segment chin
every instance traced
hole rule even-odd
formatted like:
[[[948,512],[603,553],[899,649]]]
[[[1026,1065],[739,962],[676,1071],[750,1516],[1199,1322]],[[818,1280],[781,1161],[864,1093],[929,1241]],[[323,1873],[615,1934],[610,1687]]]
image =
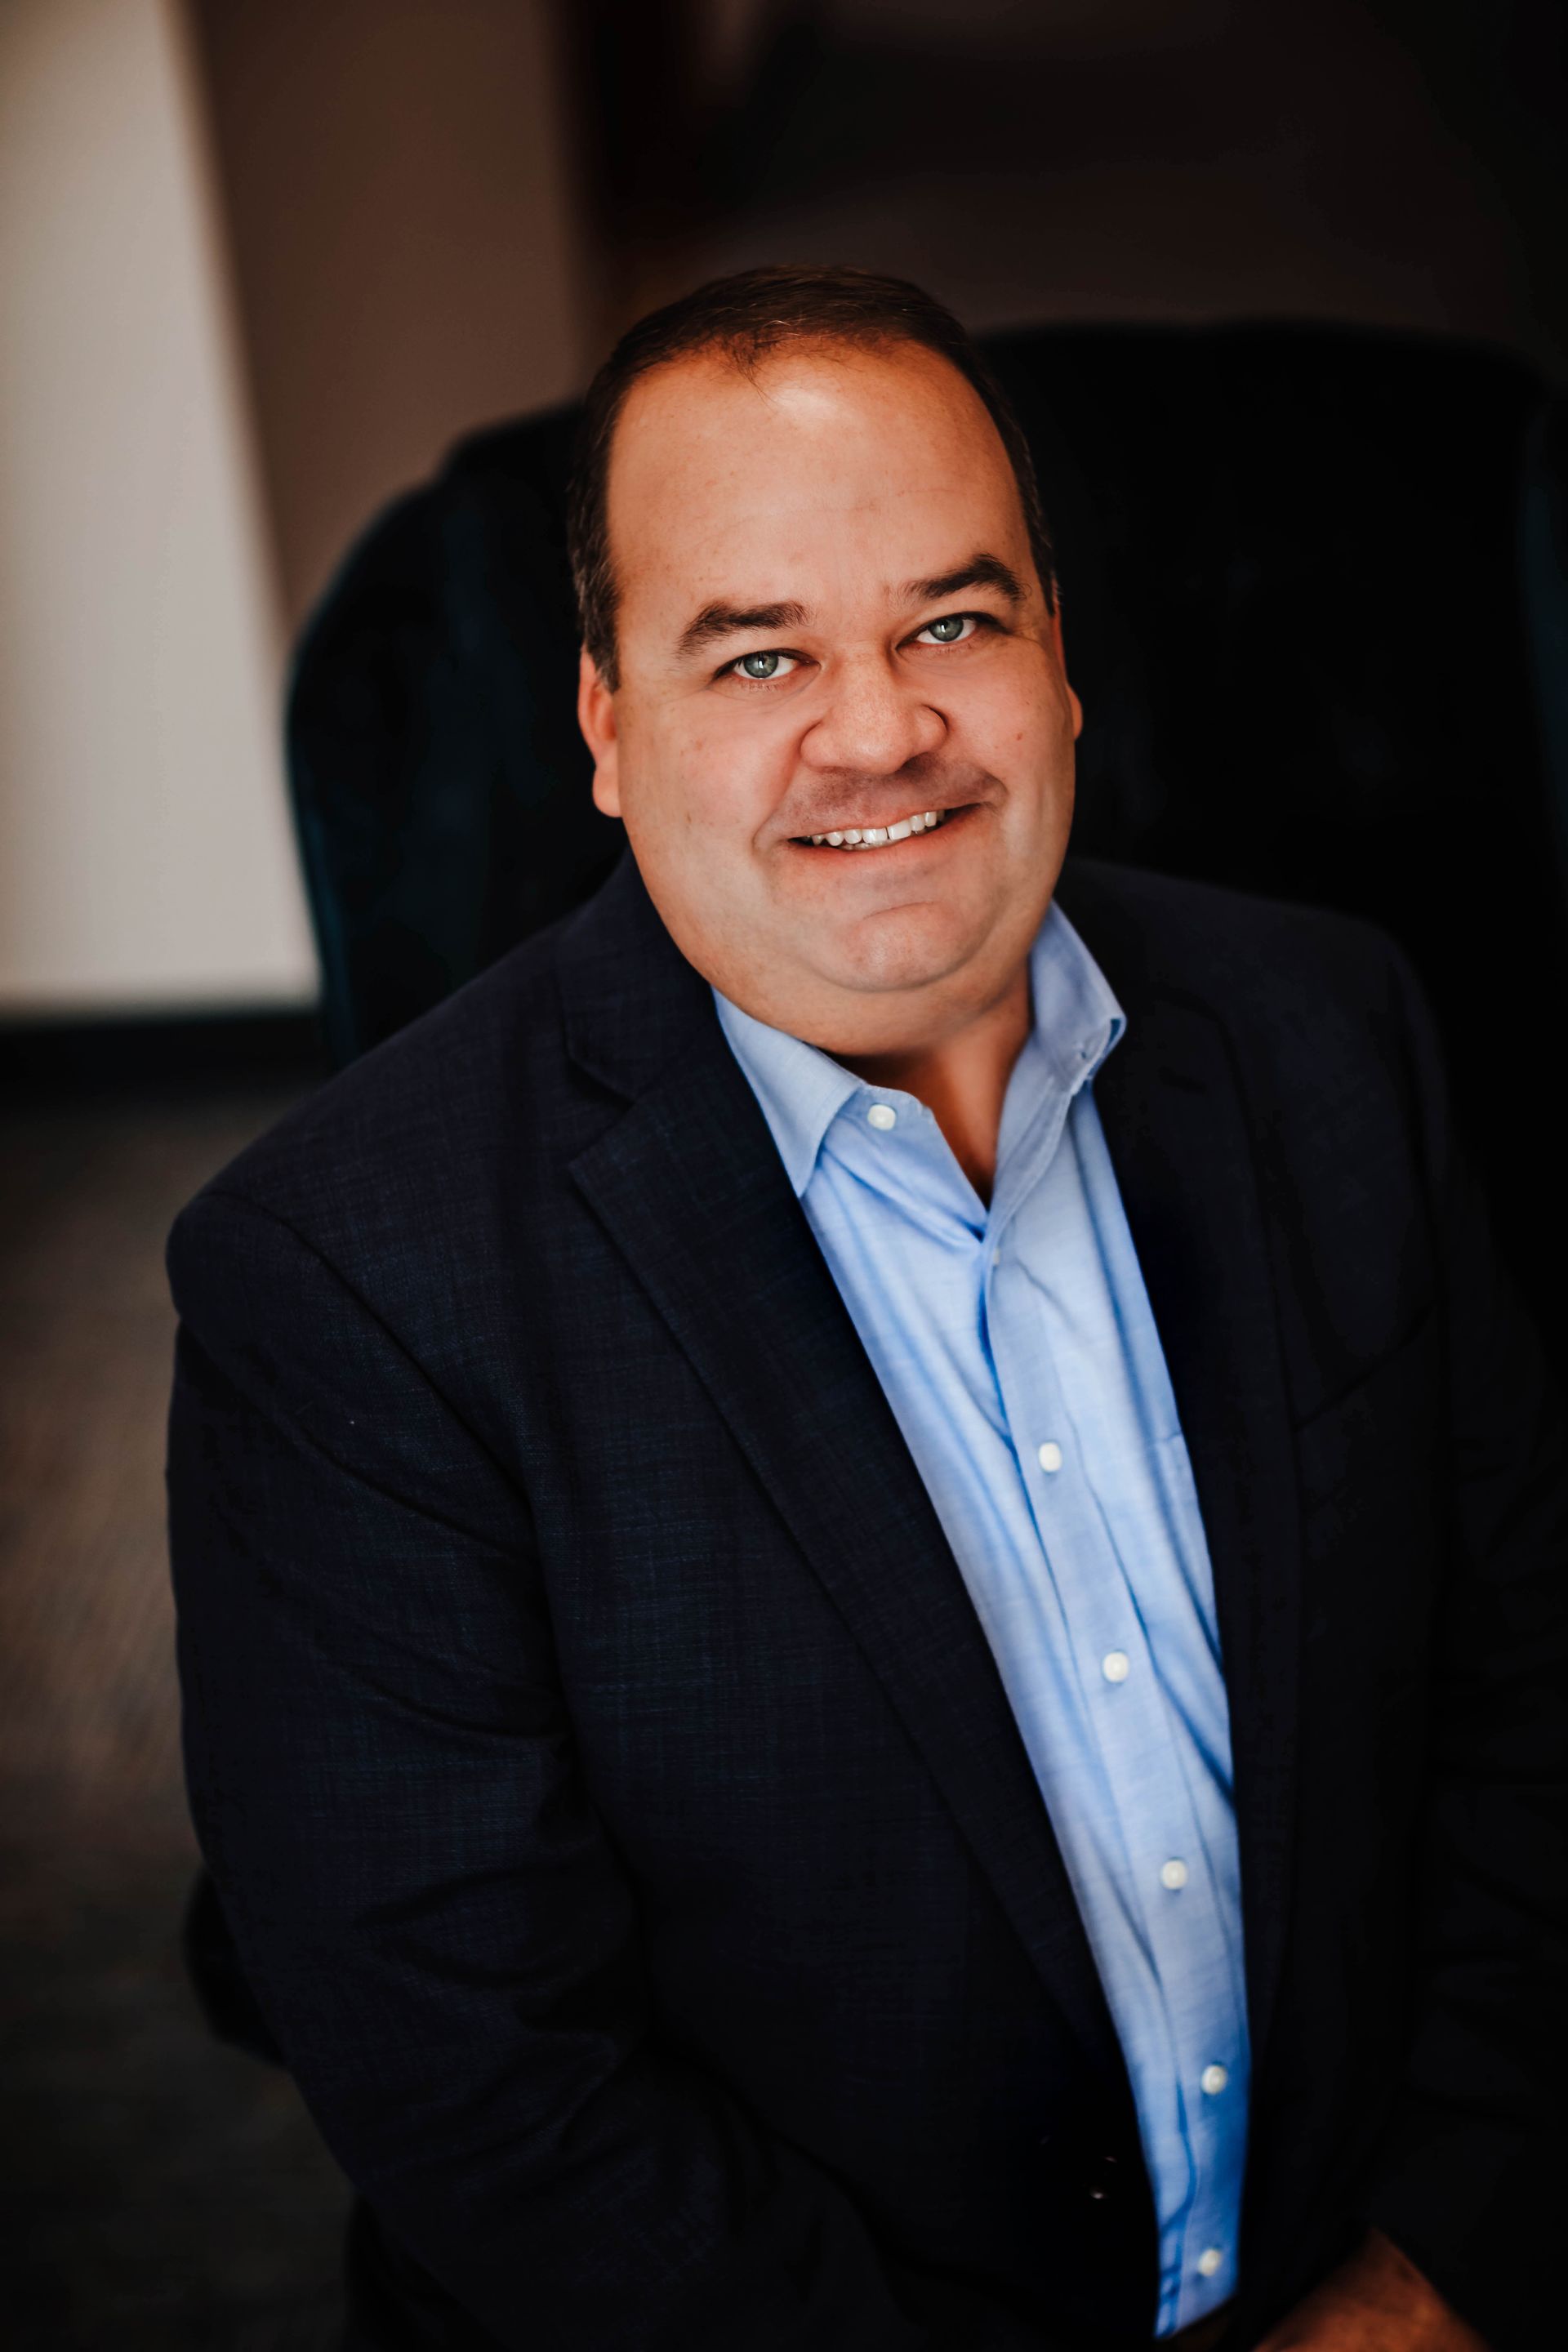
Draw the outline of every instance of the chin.
[[[907,991],[942,982],[976,957],[993,927],[964,917],[944,903],[931,903],[864,919],[832,943],[830,953],[822,960],[822,972],[838,987],[874,992]]]

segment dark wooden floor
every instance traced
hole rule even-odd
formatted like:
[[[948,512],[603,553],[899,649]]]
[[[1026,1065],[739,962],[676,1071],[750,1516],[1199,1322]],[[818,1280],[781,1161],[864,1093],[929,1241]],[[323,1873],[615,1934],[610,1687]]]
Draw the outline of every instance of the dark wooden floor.
[[[339,2241],[347,2193],[285,2076],[210,2041],[181,1975],[176,1935],[195,1855],[181,1792],[162,1483],[163,1434],[173,1328],[161,1265],[163,1237],[174,1212],[201,1181],[284,1107],[286,1094],[183,1089],[36,1103],[0,1117],[0,2336],[9,2352],[323,2352],[337,2336]]]

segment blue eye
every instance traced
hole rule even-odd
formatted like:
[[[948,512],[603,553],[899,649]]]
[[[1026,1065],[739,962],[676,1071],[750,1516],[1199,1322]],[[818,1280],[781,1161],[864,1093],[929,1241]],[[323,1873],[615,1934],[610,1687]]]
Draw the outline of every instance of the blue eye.
[[[921,634],[921,638],[942,645],[952,644],[963,640],[974,622],[973,615],[960,614],[945,616],[929,625]]]
[[[742,675],[756,680],[767,680],[777,675],[783,656],[777,651],[765,651],[750,654],[740,658],[736,666]]]

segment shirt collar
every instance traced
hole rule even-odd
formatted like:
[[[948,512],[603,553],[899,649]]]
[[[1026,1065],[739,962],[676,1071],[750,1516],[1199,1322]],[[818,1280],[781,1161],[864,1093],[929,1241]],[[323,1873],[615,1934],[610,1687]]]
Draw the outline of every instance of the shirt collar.
[[[846,1105],[860,1095],[871,1098],[879,1093],[824,1052],[747,1013],[715,988],[712,992],[721,1026],[763,1111],[793,1189],[801,1197],[812,1179],[827,1129]],[[1025,1054],[1038,1057],[1044,1086],[1069,1097],[1095,1074],[1125,1029],[1125,1016],[1097,963],[1059,906],[1051,904],[1029,952],[1033,1025]],[[1013,1140],[1015,1103],[1024,1115],[1035,1107],[1010,1086],[999,1153]]]

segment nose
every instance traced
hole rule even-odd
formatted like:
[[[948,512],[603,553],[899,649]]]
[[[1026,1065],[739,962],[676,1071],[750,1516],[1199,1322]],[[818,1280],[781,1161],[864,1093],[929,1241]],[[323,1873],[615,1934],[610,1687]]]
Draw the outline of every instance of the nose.
[[[923,698],[919,683],[900,679],[885,660],[873,657],[842,665],[834,679],[828,705],[803,740],[800,753],[807,764],[820,771],[870,776],[892,775],[915,758],[937,750],[946,736],[947,724],[941,713]]]

